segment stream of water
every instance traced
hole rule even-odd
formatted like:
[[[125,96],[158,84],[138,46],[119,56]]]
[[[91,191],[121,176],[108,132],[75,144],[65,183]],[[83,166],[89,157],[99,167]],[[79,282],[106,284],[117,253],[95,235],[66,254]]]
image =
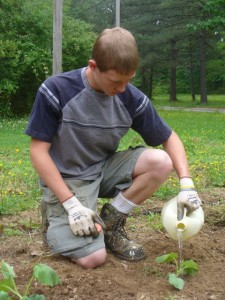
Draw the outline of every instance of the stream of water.
[[[182,240],[183,230],[178,229],[177,232],[178,248],[179,252],[178,261],[179,268],[181,264],[181,263],[183,259],[182,255],[183,249],[183,244]]]

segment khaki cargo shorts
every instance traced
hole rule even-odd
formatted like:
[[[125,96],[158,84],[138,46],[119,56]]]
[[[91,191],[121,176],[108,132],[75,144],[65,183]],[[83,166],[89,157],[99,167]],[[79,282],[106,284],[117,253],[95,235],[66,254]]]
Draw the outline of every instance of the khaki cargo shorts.
[[[102,170],[101,174],[97,179],[90,181],[67,179],[64,180],[72,192],[76,193],[76,196],[84,206],[96,211],[98,207],[98,198],[111,198],[116,196],[120,191],[129,187],[132,182],[132,174],[138,158],[145,149],[143,146],[135,148],[129,148],[129,150],[117,152],[108,158]],[[46,219],[48,223],[46,238],[47,243],[53,253],[59,253],[64,256],[77,259],[87,256],[105,247],[103,231],[102,231],[96,239],[91,236],[83,237],[75,236],[71,230],[68,220],[68,216],[62,205],[51,191],[45,186],[41,186],[43,194],[42,211],[43,222]]]

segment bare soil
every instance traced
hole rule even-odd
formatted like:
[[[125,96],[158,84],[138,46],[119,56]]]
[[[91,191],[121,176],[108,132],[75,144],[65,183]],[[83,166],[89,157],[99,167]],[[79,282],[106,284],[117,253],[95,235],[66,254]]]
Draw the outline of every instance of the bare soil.
[[[4,231],[0,239],[0,259],[13,266],[17,276],[16,280],[19,290],[23,291],[31,275],[34,264],[39,263],[45,263],[54,269],[60,277],[62,284],[52,288],[40,285],[36,283],[32,286],[31,293],[44,294],[47,300],[71,300],[75,299],[84,300],[156,300],[170,300],[174,299],[185,300],[225,300],[225,208],[225,189],[216,189],[199,194],[204,201],[205,223],[201,231],[183,244],[183,260],[191,259],[197,262],[200,271],[193,277],[183,277],[185,284],[184,289],[179,291],[168,283],[167,273],[175,270],[174,265],[164,264],[159,264],[155,262],[156,257],[172,252],[178,253],[178,246],[176,241],[170,240],[164,230],[157,230],[150,227],[146,215],[152,211],[160,211],[164,203],[155,199],[145,202],[140,211],[135,213],[127,223],[126,230],[129,236],[143,245],[147,256],[144,260],[137,263],[122,261],[109,252],[106,262],[103,266],[95,269],[84,269],[58,255],[52,255],[42,241],[39,227],[34,228],[33,224],[40,224],[40,215],[38,209],[34,211],[25,211],[18,215],[8,216],[2,216],[1,221],[5,229],[10,226],[19,229],[24,233],[20,236],[4,237]]]

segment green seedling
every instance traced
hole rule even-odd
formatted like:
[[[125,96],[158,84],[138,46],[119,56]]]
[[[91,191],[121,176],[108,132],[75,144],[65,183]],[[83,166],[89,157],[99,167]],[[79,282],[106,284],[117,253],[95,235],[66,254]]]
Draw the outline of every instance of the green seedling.
[[[185,283],[184,279],[181,278],[182,275],[188,275],[195,276],[197,273],[199,268],[198,267],[197,263],[192,260],[183,260],[179,263],[178,259],[178,255],[175,253],[170,253],[157,257],[155,262],[160,263],[174,263],[176,268],[176,269],[175,273],[169,273],[167,274],[169,282],[169,283],[177,289],[182,290],[184,287]]]
[[[44,295],[37,294],[29,295],[30,288],[35,279],[41,284],[52,287],[58,284],[62,284],[58,276],[54,270],[45,264],[38,264],[34,265],[33,269],[33,273],[25,289],[25,291],[22,296],[17,287],[14,279],[16,276],[13,267],[6,263],[7,262],[1,261],[1,271],[4,279],[0,281],[0,300],[13,300],[9,294],[10,293],[15,295],[16,299],[25,300],[45,300]]]

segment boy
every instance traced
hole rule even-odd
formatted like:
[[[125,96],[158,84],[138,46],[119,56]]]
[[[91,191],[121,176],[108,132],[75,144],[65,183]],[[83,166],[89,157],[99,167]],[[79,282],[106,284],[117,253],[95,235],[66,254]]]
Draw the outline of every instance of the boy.
[[[145,257],[142,246],[129,239],[123,230],[128,214],[149,197],[167,180],[170,171],[174,168],[180,180],[181,191],[178,196],[178,218],[182,218],[184,205],[191,211],[199,207],[200,201],[190,176],[186,155],[182,142],[177,135],[158,115],[148,98],[140,91],[128,82],[134,77],[138,66],[138,49],[133,35],[127,30],[118,27],[111,29],[106,29],[99,35],[93,47],[92,56],[86,67],[50,77],[39,88],[26,132],[31,138],[30,153],[33,166],[39,175],[43,194],[42,209],[43,225],[47,231],[45,238],[53,253],[58,253],[69,258],[84,268],[92,268],[102,265],[106,258],[106,247],[110,249],[114,254],[125,260],[137,261]],[[149,146],[154,147],[162,144],[164,150],[141,147],[120,152],[116,151],[120,141],[130,128],[138,132]],[[100,214],[101,220],[96,212],[98,197],[112,198],[111,202],[104,205]],[[98,223],[102,225],[103,231],[98,232]]]

